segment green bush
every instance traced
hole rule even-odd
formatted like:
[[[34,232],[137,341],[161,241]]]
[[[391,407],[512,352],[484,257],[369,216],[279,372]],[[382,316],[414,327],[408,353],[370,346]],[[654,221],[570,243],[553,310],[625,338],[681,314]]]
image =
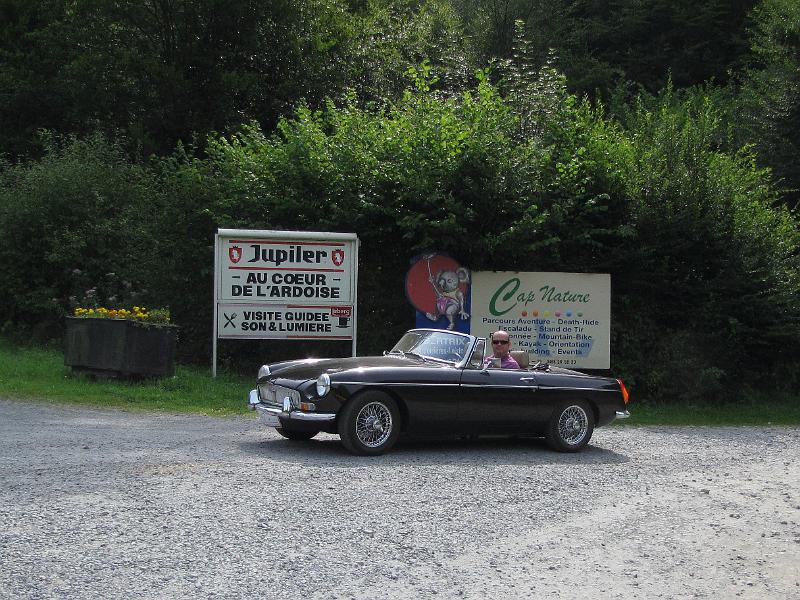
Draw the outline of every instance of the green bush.
[[[155,193],[154,180],[146,169],[129,163],[119,146],[98,135],[84,140],[71,139],[61,140],[46,135],[46,153],[42,159],[7,167],[0,175],[0,273],[6,292],[0,299],[3,331],[45,340],[60,337],[64,312],[88,299],[111,306],[147,300],[147,278],[137,261],[151,250],[152,242],[141,225],[151,216],[151,199]]]
[[[705,94],[689,94],[679,99],[667,88],[652,110],[640,106],[630,124],[630,159],[626,164],[626,185],[637,239],[627,254],[627,265],[619,273],[614,289],[628,297],[627,311],[617,311],[621,323],[651,364],[647,372],[633,354],[621,353],[627,368],[649,383],[642,388],[649,397],[662,399],[721,396],[769,376],[772,371],[800,357],[800,312],[796,298],[800,287],[799,236],[796,218],[781,206],[769,182],[769,173],[756,166],[754,156],[746,149],[732,156],[717,149],[724,135],[720,114]],[[676,377],[683,381],[677,390],[672,388]]]
[[[720,150],[726,131],[713,102],[701,91],[679,97],[670,90],[632,108],[623,125],[605,116],[602,108],[568,95],[563,78],[549,65],[535,71],[509,64],[499,88],[478,72],[476,89],[452,97],[439,92],[426,64],[408,75],[415,83],[398,102],[364,108],[354,97],[317,111],[302,107],[268,136],[254,124],[229,137],[212,136],[202,158],[179,146],[174,155],[139,165],[126,161],[115,144],[98,137],[52,145],[43,160],[3,167],[0,183],[0,272],[10,292],[0,300],[4,322],[19,329],[39,326],[52,337],[77,288],[107,295],[140,294],[143,304],[169,307],[180,330],[180,358],[208,364],[212,335],[213,238],[217,227],[356,232],[361,240],[359,290],[359,353],[375,353],[387,348],[413,323],[414,312],[404,295],[403,280],[411,256],[431,250],[445,251],[472,269],[608,272],[612,275],[612,370],[631,382],[635,398],[662,401],[705,399],[731,400],[773,377],[789,388],[796,387],[800,344],[800,239],[795,215],[779,207],[767,173],[758,168],[748,148],[733,155]],[[269,342],[221,343],[221,363],[251,372],[263,361],[298,356],[348,353],[349,344]]]
[[[428,69],[423,65],[401,101],[376,110],[360,108],[354,101],[317,112],[301,107],[295,119],[282,121],[276,135],[265,137],[255,125],[230,139],[218,138],[209,144],[210,161],[232,195],[229,202],[216,208],[215,220],[226,225],[275,229],[353,231],[361,238],[360,330],[370,332],[358,344],[364,353],[385,350],[413,320],[413,311],[404,298],[402,283],[410,256],[433,249],[446,252],[473,268],[598,270],[615,261],[610,250],[620,246],[626,233],[620,168],[609,163],[608,155],[616,150],[610,139],[620,135],[619,129],[603,121],[600,113],[566,95],[562,81],[545,69],[536,80],[542,107],[533,135],[521,127],[520,117],[480,72],[477,90],[454,97],[444,97],[432,90]]]
[[[718,112],[705,93],[677,99],[669,89],[648,108],[635,106],[624,129],[605,117],[602,110],[569,96],[559,75],[548,66],[531,75],[518,76],[506,98],[482,76],[477,90],[459,97],[443,97],[432,91],[424,67],[401,102],[370,111],[351,103],[318,111],[302,109],[269,138],[254,127],[230,140],[218,139],[213,145],[214,170],[233,182],[244,223],[272,228],[356,231],[361,239],[360,328],[369,333],[359,346],[365,353],[384,349],[412,320],[401,286],[408,256],[434,249],[448,252],[473,269],[501,269],[610,272],[613,280],[612,367],[632,380],[640,397],[658,400],[705,398],[728,399],[772,370],[783,369],[798,356],[798,238],[796,218],[776,205],[767,172],[758,168],[747,149],[732,156],[719,149],[725,132]]]

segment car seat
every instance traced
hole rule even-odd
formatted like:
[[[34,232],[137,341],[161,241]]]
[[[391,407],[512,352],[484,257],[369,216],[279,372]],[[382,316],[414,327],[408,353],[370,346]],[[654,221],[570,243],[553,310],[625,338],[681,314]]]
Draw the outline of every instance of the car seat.
[[[526,351],[517,350],[513,350],[509,353],[516,361],[522,369],[527,369],[529,365],[530,361],[530,354]]]

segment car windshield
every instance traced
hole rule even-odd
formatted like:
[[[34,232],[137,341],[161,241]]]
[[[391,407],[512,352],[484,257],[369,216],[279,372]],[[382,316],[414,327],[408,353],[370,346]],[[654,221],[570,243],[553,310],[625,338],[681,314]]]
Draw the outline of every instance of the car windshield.
[[[429,358],[457,363],[462,361],[470,345],[470,338],[466,336],[444,331],[413,330],[406,332],[389,353],[397,353],[417,355],[423,358]]]

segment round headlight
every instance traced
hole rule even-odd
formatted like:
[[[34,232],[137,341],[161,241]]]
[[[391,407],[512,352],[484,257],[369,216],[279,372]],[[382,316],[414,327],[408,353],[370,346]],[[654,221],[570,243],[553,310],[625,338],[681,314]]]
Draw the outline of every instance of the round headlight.
[[[258,379],[269,376],[270,374],[270,370],[268,365],[263,365],[259,368],[258,372],[258,376],[257,374]]]
[[[318,397],[322,397],[328,393],[330,389],[330,379],[329,374],[325,373],[320,375],[316,382],[316,391]]]

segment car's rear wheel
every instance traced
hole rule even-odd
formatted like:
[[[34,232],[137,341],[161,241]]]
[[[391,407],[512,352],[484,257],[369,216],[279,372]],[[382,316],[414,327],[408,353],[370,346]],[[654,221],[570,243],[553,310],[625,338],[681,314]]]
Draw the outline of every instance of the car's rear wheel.
[[[347,450],[354,454],[361,455],[377,455],[382,454],[391,448],[399,437],[400,429],[400,415],[396,402],[385,394],[375,391],[368,391],[351,400],[341,411],[338,418],[338,430],[342,443]]]
[[[588,443],[591,438],[594,427],[594,415],[587,402],[580,400],[564,402],[556,408],[548,424],[546,432],[546,441],[553,450],[564,452],[576,452],[582,450]]]
[[[315,436],[320,432],[318,431],[308,431],[288,430],[284,428],[276,427],[276,431],[283,437],[293,441],[304,441],[309,440]]]

